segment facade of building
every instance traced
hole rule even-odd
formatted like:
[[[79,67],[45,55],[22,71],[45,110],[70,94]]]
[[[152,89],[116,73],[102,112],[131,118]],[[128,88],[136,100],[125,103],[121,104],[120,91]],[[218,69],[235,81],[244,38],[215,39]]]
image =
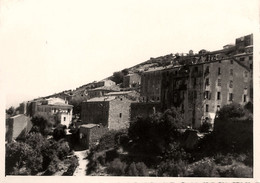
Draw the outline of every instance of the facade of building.
[[[6,140],[7,142],[11,142],[11,141],[23,138],[28,134],[32,126],[32,124],[30,120],[30,118],[23,114],[18,114],[18,115],[11,117],[6,121]]]
[[[189,54],[185,56],[176,57],[171,68],[162,69],[154,71],[148,71],[143,73],[142,77],[141,96],[141,101],[145,103],[143,105],[133,104],[135,107],[148,105],[146,110],[139,109],[139,112],[132,107],[132,111],[136,114],[130,116],[139,115],[137,114],[147,116],[148,110],[151,114],[154,110],[153,102],[157,107],[163,111],[168,108],[175,107],[182,113],[187,126],[191,126],[193,128],[199,128],[204,121],[206,120],[213,123],[217,111],[225,105],[234,102],[244,105],[248,102],[253,102],[253,57],[252,34],[236,40],[236,45],[224,46],[224,49],[211,52],[207,51],[204,49],[197,54]],[[160,106],[156,103],[160,103]]]
[[[108,96],[104,97],[94,98],[82,103],[82,111],[81,115],[82,123],[85,124],[97,124],[102,125],[106,127],[110,130],[112,129],[116,130],[119,129],[126,128],[129,126],[130,116],[130,106],[132,101],[125,97],[121,96]]]
[[[73,106],[68,104],[68,102],[60,98],[50,98],[48,99],[44,99],[37,101],[30,102],[27,110],[31,116],[40,115],[45,117],[48,119],[52,118],[56,124],[59,124],[66,125],[67,128],[72,121],[72,118]]]
[[[135,73],[131,74],[129,74],[123,77],[123,87],[126,88],[131,88],[140,86],[141,82],[141,76],[139,74]]]

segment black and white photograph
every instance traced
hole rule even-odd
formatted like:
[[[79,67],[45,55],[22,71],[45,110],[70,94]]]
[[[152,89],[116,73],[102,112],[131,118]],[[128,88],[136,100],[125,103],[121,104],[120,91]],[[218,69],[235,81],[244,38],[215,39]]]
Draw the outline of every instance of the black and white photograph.
[[[0,0],[0,55],[1,60],[0,77],[2,134],[1,162],[3,182],[26,182],[27,177],[32,182],[51,180],[88,182],[88,180],[119,182],[122,178],[130,182],[196,182],[209,178],[211,182],[226,182],[232,180],[236,182],[256,182],[260,180],[257,161],[258,157],[257,138],[260,138],[257,120],[258,89],[260,84],[259,77],[260,2],[256,0],[222,0],[218,1],[200,0],[151,0],[108,0],[89,1],[79,0]]]

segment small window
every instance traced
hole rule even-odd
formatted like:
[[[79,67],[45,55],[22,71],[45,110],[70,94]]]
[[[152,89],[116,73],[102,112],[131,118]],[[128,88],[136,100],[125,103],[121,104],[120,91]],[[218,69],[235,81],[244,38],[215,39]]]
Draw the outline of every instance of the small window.
[[[120,113],[119,115],[120,119],[122,117],[122,113]]]
[[[218,71],[218,75],[221,75],[221,68],[219,66]]]
[[[234,76],[233,75],[233,69],[230,69],[230,75]]]
[[[209,112],[209,106],[210,105],[206,104],[206,112]]]
[[[219,92],[217,92],[217,100],[220,100],[221,98],[221,93]]]
[[[232,88],[233,88],[233,81],[230,81],[229,87]]]
[[[246,70],[244,73],[244,77],[248,78],[246,77],[248,77],[248,72]]]
[[[197,99],[197,91],[194,91],[194,99]]]
[[[198,67],[195,67],[194,70],[194,72],[198,72]]]
[[[207,66],[205,72],[208,73],[209,73],[209,66]]]
[[[220,105],[217,105],[217,111],[221,110],[220,109]]]
[[[64,121],[66,121],[66,117],[64,117]]]
[[[250,69],[253,69],[253,64],[250,64]]]
[[[230,63],[233,64],[233,60],[230,60]]]
[[[243,100],[245,102],[247,102],[247,95],[244,95]]]
[[[197,78],[194,78],[194,86],[196,86],[197,82]]]
[[[221,79],[218,79],[218,86],[221,86]]]
[[[210,85],[209,84],[209,78],[206,78],[206,86]]]
[[[243,57],[242,57],[238,60],[243,61],[246,59]]]
[[[233,93],[229,93],[229,101],[233,101]]]
[[[205,91],[205,99],[209,99],[209,91]]]
[[[249,60],[252,60],[254,58],[251,56],[249,56]]]

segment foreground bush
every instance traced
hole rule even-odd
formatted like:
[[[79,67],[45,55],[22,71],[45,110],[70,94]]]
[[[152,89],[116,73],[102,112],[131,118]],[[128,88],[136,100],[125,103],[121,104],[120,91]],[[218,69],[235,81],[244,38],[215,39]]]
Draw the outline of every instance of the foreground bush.
[[[211,161],[206,161],[202,162],[199,162],[195,167],[193,170],[193,176],[196,177],[218,177],[219,175],[217,170],[216,167],[215,163]]]
[[[163,162],[159,165],[158,170],[158,174],[159,176],[172,177],[183,177],[188,176],[187,166],[186,162],[182,161],[178,161],[176,162],[172,160],[170,161]]]
[[[127,167],[126,163],[122,162],[120,162],[122,161],[118,158],[115,159],[110,163],[107,169],[107,172],[112,175],[118,176],[122,176],[125,175],[126,167]]]
[[[232,168],[232,175],[231,175],[232,177],[247,178],[252,178],[253,176],[253,170],[252,168],[241,164],[242,165],[234,165]]]
[[[63,173],[63,176],[72,176],[73,175],[75,170],[79,164],[78,161],[77,157],[75,156],[74,156],[70,158],[69,161],[70,166],[69,167],[66,172]]]
[[[133,162],[133,164],[132,162],[128,168],[127,175],[130,176],[148,176],[148,171],[146,166],[143,162],[139,162],[137,163]]]

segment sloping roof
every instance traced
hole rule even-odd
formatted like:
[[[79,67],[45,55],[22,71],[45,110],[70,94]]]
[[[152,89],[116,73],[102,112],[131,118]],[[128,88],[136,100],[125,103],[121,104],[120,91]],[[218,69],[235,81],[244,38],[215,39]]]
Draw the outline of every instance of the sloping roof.
[[[122,91],[118,92],[110,92],[104,95],[107,95],[105,96],[114,95],[125,95],[133,92],[131,91]]]
[[[117,98],[114,96],[106,96],[104,97],[98,97],[87,100],[86,102],[98,102],[107,101],[111,101]]]
[[[84,125],[80,125],[80,127],[87,128],[92,128],[98,126],[97,124],[82,124]]]
[[[119,91],[120,90],[119,86],[115,85],[111,85],[113,86],[104,86],[92,89],[88,90],[91,91],[105,90],[108,91]]]

